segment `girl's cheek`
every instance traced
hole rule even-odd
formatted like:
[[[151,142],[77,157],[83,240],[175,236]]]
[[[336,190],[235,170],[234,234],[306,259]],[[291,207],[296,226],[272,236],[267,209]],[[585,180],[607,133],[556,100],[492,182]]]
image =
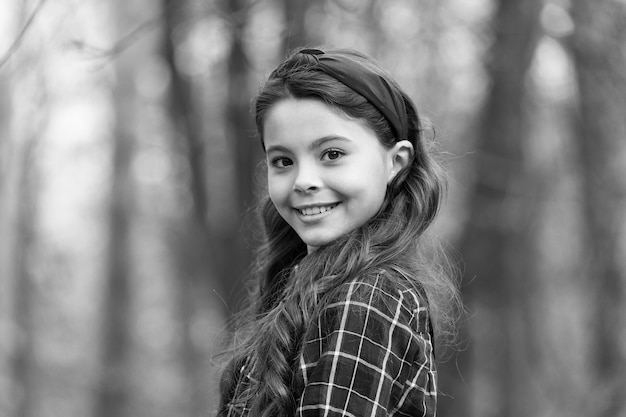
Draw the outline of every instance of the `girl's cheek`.
[[[275,205],[279,202],[281,198],[284,198],[285,190],[285,185],[284,181],[269,180],[268,183],[268,193],[270,198]]]

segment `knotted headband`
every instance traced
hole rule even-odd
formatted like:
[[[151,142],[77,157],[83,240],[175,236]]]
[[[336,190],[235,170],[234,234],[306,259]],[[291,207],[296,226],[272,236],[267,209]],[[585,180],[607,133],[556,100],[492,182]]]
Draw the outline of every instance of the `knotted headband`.
[[[408,139],[408,124],[404,99],[398,89],[393,86],[384,78],[354,58],[343,54],[327,53],[318,49],[304,49],[299,52],[311,56],[317,61],[312,69],[319,70],[329,75],[364,97],[386,117],[396,134],[398,140]]]

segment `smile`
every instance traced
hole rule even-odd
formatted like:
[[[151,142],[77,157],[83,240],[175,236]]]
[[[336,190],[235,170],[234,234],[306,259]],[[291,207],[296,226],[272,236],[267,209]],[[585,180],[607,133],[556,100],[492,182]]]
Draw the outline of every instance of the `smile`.
[[[336,203],[332,204],[323,206],[315,206],[298,209],[296,209],[301,215],[306,216],[311,216],[319,214],[324,213],[333,209],[339,204],[338,203]]]

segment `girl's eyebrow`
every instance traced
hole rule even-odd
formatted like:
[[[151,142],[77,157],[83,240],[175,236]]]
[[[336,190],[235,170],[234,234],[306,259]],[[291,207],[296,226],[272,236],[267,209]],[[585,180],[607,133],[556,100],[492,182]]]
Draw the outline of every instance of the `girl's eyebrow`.
[[[309,145],[309,149],[313,150],[322,146],[326,143],[332,141],[353,142],[349,138],[342,136],[338,136],[330,135],[319,138],[315,140]],[[287,147],[280,145],[274,145],[266,148],[266,155],[273,151],[284,152],[288,151]]]
[[[326,143],[330,141],[336,141],[350,142],[352,141],[348,138],[343,136],[339,136],[329,135],[330,136],[325,136],[317,139],[312,142],[309,147],[310,151],[311,150],[318,148],[322,146]]]
[[[287,148],[281,145],[274,145],[269,147],[268,147],[265,152],[267,154],[268,154],[273,151],[282,152],[287,152],[288,150]]]

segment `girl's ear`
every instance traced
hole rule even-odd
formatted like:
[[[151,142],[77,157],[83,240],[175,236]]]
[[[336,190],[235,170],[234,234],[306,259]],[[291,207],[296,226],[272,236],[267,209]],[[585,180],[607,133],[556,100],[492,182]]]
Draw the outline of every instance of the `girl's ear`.
[[[389,150],[389,154],[391,159],[391,167],[389,175],[388,181],[391,181],[399,171],[408,166],[411,162],[413,160],[414,150],[413,146],[409,140],[403,140],[398,142]]]

